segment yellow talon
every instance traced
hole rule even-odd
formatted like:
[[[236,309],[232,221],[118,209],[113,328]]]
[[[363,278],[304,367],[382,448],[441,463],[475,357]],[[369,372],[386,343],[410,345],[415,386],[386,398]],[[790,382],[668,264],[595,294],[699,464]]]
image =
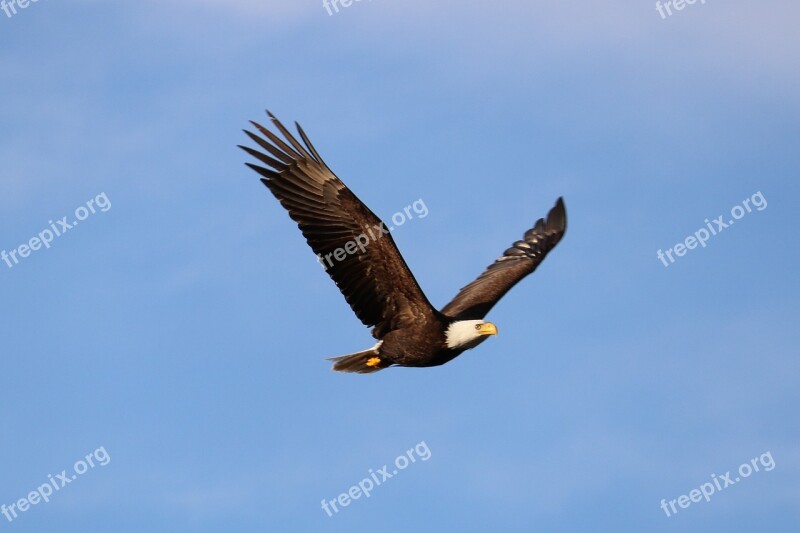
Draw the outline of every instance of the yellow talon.
[[[378,357],[373,357],[369,359],[368,359],[366,363],[367,367],[373,367],[377,366],[381,363],[381,359]]]

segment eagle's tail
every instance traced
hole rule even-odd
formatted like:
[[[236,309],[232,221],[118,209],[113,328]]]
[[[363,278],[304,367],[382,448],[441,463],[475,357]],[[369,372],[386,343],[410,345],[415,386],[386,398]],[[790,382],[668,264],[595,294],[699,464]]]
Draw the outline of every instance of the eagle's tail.
[[[391,365],[392,363],[383,359],[380,355],[378,348],[379,344],[374,347],[367,350],[351,354],[327,359],[334,362],[332,370],[340,372],[355,373],[372,373],[383,369]]]

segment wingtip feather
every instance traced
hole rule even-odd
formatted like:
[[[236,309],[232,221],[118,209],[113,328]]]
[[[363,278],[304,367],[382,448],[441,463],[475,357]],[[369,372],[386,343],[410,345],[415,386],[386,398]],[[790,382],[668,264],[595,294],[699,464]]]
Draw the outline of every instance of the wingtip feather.
[[[547,219],[547,229],[553,231],[565,232],[567,225],[567,218],[565,206],[563,199],[563,197],[559,197],[553,207],[548,214]]]

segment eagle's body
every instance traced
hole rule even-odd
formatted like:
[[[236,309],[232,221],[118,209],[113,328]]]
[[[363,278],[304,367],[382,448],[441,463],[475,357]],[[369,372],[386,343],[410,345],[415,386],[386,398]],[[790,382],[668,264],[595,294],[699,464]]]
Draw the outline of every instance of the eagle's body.
[[[402,366],[414,366],[427,367],[441,365],[448,362],[459,355],[464,351],[472,348],[484,341],[490,333],[479,335],[467,335],[462,342],[453,342],[453,329],[462,328],[466,334],[475,331],[473,322],[480,326],[482,321],[459,321],[439,314],[435,318],[425,321],[414,327],[394,330],[387,333],[377,345],[372,349],[381,360],[389,362]],[[450,334],[451,344],[448,344],[448,329]]]
[[[270,114],[273,123],[285,139],[253,122],[264,138],[247,131],[246,134],[269,154],[245,147],[241,147],[268,167],[247,163],[263,176],[262,181],[288,211],[359,319],[373,329],[372,334],[379,342],[368,350],[335,358],[334,371],[369,373],[391,366],[426,367],[441,365],[483,342],[488,335],[497,335],[496,326],[482,320],[496,302],[521,279],[534,271],[548,253],[561,239],[566,229],[566,214],[560,197],[545,219],[541,219],[516,242],[479,277],[461,290],[457,296],[439,312],[430,304],[399,252],[385,225],[328,168],[301,128],[296,126],[305,145],[300,144],[276,118]]]

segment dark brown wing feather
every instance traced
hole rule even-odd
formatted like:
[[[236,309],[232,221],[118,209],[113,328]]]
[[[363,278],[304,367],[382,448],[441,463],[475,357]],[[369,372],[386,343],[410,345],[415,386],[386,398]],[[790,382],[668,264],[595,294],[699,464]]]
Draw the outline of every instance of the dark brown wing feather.
[[[515,284],[534,271],[543,260],[549,251],[553,249],[563,236],[566,230],[567,220],[563,199],[559,198],[548,214],[547,219],[539,219],[533,228],[527,231],[522,240],[516,242],[508,249],[474,281],[462,289],[455,298],[440,311],[445,315],[463,320],[472,319],[482,319],[489,311]]]
[[[431,319],[439,314],[428,301],[398,250],[384,223],[345,186],[326,165],[298,124],[298,131],[305,145],[300,144],[272,114],[268,115],[285,140],[257,123],[251,122],[261,135],[244,131],[264,152],[241,146],[245,151],[266,165],[246,164],[263,176],[262,181],[287,210],[357,316],[366,326],[376,326],[373,335],[379,338],[389,331]]]

